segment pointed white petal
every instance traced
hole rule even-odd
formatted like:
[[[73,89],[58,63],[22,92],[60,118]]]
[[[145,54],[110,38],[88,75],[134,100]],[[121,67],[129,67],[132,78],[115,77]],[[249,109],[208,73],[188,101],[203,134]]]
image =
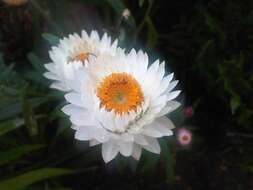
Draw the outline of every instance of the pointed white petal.
[[[96,125],[96,123],[93,116],[88,112],[83,112],[81,113],[76,114],[72,115],[71,115],[70,119],[73,124],[80,126],[91,126]]]
[[[168,92],[169,92],[175,88],[178,83],[178,80],[174,80],[176,81],[171,82],[166,90]]]
[[[141,156],[142,150],[142,148],[140,146],[136,145],[134,145],[133,149],[132,156],[134,159],[139,160]]]
[[[164,116],[165,117],[158,118],[158,119],[154,121],[153,127],[157,130],[163,135],[161,136],[169,136],[173,135],[173,131],[172,133],[171,129],[175,128],[175,127],[171,120]]]
[[[169,113],[177,109],[181,104],[179,102],[175,101],[171,101],[167,102],[166,106],[163,108],[157,116],[158,117],[160,117]]]
[[[168,96],[167,101],[169,101],[174,99],[182,92],[179,90],[175,90],[177,91],[170,92]]]
[[[89,141],[89,146],[91,147],[95,146],[102,143],[100,143],[100,142],[94,139],[93,139]]]
[[[79,130],[76,130],[75,135],[75,139],[77,139],[83,141],[91,140],[93,138],[92,129],[89,127],[85,127],[87,126],[83,127],[80,129],[79,127]]]
[[[73,92],[72,92],[70,93],[69,93],[65,95],[65,99],[70,103],[75,105],[83,107],[82,105],[83,105],[81,98],[81,95],[77,93]]]
[[[143,148],[153,153],[160,154],[161,148],[160,150],[160,146],[157,140],[157,139],[149,137],[147,137],[146,140],[147,140],[149,144],[141,147],[143,147]]]
[[[133,142],[119,142],[119,150],[122,155],[127,157],[130,156],[131,156],[133,149]]]
[[[50,63],[44,65],[47,70],[53,73],[57,73],[57,71],[55,65],[56,64]]]
[[[62,110],[65,114],[70,115],[79,114],[79,113],[84,111],[84,109],[80,107],[76,106],[72,104],[67,104],[69,105],[65,105],[62,109]]]
[[[51,84],[50,87],[51,88],[63,91],[68,91],[68,89],[65,85],[64,87],[63,84],[59,82],[55,82]]]
[[[147,145],[148,143],[145,138],[146,137],[140,134],[138,134],[134,136],[134,141],[138,144],[143,145]]]
[[[111,160],[115,158],[119,151],[119,148],[117,144],[114,143],[116,142],[108,141],[110,142],[106,142],[102,144],[102,156],[105,162],[107,163],[111,161]]]
[[[50,72],[47,72],[43,74],[45,78],[46,77],[47,79],[54,80],[60,80],[60,79],[57,75]]]
[[[143,134],[150,137],[156,137],[157,138],[162,136],[162,134],[157,130],[156,129],[156,128],[152,126],[152,124],[151,124],[147,126],[144,126],[144,128],[142,134]]]

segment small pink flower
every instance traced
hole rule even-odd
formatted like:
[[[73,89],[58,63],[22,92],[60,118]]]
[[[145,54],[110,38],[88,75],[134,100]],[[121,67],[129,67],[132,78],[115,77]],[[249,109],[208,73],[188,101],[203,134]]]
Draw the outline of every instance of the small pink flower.
[[[189,107],[185,107],[183,111],[183,112],[185,116],[186,117],[188,117],[189,118],[193,116],[194,112],[193,108],[190,106]]]
[[[188,129],[182,128],[178,130],[177,135],[177,139],[180,145],[184,146],[189,145],[192,141],[192,134]]]

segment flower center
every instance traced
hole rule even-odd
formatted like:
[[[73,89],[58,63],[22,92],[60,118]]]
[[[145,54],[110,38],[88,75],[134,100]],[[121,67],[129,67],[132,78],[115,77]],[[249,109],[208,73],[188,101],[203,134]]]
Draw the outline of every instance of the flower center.
[[[83,62],[89,58],[90,53],[81,53],[76,55],[71,59],[74,61],[79,61]]]
[[[136,111],[138,106],[140,106],[143,101],[144,101],[144,97],[141,88],[139,84],[130,74],[124,73],[114,73],[110,75],[104,78],[104,79],[97,89],[97,95],[100,100],[100,107],[104,106],[107,111],[109,111],[114,110],[116,113],[121,114],[127,113],[131,111]]]

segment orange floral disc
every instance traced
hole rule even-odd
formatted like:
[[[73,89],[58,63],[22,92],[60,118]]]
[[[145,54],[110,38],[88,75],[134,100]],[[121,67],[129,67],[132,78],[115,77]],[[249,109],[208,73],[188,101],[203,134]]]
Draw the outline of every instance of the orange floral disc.
[[[81,53],[76,55],[70,60],[73,61],[79,61],[83,62],[89,58],[90,53]]]
[[[130,74],[124,73],[114,73],[110,75],[104,78],[104,79],[97,89],[97,95],[101,102],[100,105],[102,107],[104,106],[107,111],[109,111],[114,110],[116,113],[121,114],[128,113],[131,111],[136,111],[138,106],[140,106],[144,100],[144,97],[141,88],[139,84]]]

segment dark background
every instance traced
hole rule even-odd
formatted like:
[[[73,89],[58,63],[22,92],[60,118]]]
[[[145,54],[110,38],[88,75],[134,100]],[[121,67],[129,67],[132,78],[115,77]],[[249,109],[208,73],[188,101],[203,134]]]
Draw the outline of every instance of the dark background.
[[[6,2],[0,1],[0,169],[0,189],[9,190],[30,189],[34,190],[105,189],[158,189],[201,190],[205,189],[220,190],[253,190],[253,87],[253,1],[248,0],[123,0],[31,0],[18,5],[13,1]],[[182,104],[181,108],[170,116],[176,125],[175,135],[183,127],[193,134],[191,145],[181,147],[176,136],[161,139],[162,152],[160,156],[145,152],[139,162],[119,156],[112,162],[106,165],[102,160],[100,147],[89,149],[86,143],[75,141],[67,118],[60,111],[64,101],[62,94],[48,88],[50,82],[43,78],[42,74],[45,70],[42,64],[49,62],[48,51],[52,45],[56,45],[59,38],[74,32],[80,33],[82,29],[89,31],[93,29],[98,30],[100,34],[106,32],[119,39],[121,47],[143,49],[148,52],[151,60],[160,59],[166,61],[167,72],[175,72],[176,79],[180,81],[179,88],[183,91],[179,99]],[[129,9],[131,13],[127,19],[121,15],[125,9]],[[185,112],[189,108],[193,110],[190,114]]]

